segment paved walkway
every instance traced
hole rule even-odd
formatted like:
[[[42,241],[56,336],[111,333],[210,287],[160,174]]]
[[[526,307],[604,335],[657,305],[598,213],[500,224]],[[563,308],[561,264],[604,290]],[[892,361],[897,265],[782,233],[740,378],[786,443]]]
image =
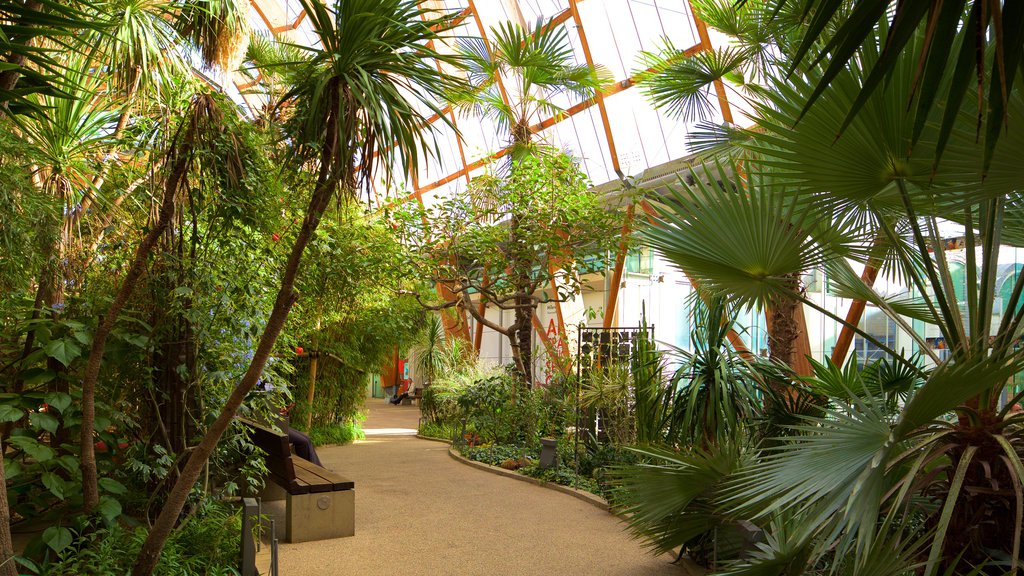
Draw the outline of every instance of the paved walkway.
[[[356,536],[325,541],[280,545],[280,576],[406,576],[429,575],[686,576],[688,571],[670,564],[672,556],[654,558],[625,532],[620,521],[608,513],[568,495],[471,468],[448,457],[448,445],[413,437],[419,416],[417,407],[394,407],[377,400],[368,400],[371,411],[364,426],[368,438],[351,445],[318,448],[324,466],[356,480]]]

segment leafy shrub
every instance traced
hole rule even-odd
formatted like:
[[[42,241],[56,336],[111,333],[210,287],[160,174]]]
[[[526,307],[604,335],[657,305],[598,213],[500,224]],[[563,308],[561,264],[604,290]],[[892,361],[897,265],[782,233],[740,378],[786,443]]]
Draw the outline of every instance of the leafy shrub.
[[[242,524],[240,510],[225,503],[210,503],[171,534],[154,573],[158,576],[224,576],[236,574],[241,555],[240,538]],[[56,561],[35,562],[24,558],[18,559],[30,573],[50,576],[76,576],[84,574],[128,574],[146,535],[146,530],[142,528],[131,529],[116,525],[91,531],[82,530],[78,537],[60,552]]]
[[[483,362],[471,362],[459,363],[453,358],[445,371],[438,374],[435,381],[422,392],[421,411],[426,421],[447,424],[457,428],[462,424],[463,412],[459,404],[459,398],[464,391],[478,382],[500,376],[502,372],[502,368]],[[462,353],[449,351],[447,341],[445,350],[452,356],[461,358]],[[456,338],[449,342],[458,342]],[[460,344],[453,347],[458,349]]]
[[[366,438],[360,425],[355,422],[351,422],[343,424],[320,426],[314,425],[309,432],[309,436],[315,445],[342,445],[349,444],[358,439]]]
[[[420,424],[418,432],[421,436],[446,440],[452,440],[458,431],[448,424],[429,421],[425,421]]]
[[[523,457],[528,455],[528,451],[520,446],[495,444],[494,445],[474,447],[467,447],[462,449],[462,455],[468,459],[484,463],[495,466],[499,466],[504,462],[510,460],[518,460]]]
[[[599,495],[603,495],[603,491],[601,486],[598,481],[593,478],[578,474],[573,469],[563,466],[552,468],[542,468],[536,464],[532,464],[517,470],[522,474],[541,480],[575,488]]]

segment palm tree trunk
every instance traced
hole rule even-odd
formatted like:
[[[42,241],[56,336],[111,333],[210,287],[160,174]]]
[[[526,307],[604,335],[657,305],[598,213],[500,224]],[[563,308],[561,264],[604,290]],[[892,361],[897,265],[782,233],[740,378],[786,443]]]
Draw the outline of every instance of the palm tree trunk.
[[[20,75],[17,67],[0,73],[0,90],[9,91],[13,90],[16,85]],[[28,56],[24,53],[13,53],[6,58],[7,63],[20,67],[26,63]],[[37,12],[41,10],[44,4],[39,0],[27,0],[24,5],[24,12]],[[26,34],[26,38],[22,39],[16,36],[10,39],[12,44],[22,42],[29,46],[33,44],[32,39]]]
[[[82,411],[80,444],[81,454],[80,468],[82,473],[83,501],[83,510],[87,515],[92,513],[98,502],[98,478],[93,439],[93,427],[95,420],[95,391],[107,339],[113,329],[121,311],[133,292],[146,267],[149,255],[173,218],[174,212],[174,199],[187,174],[193,151],[195,134],[191,128],[180,141],[185,145],[175,150],[171,170],[165,183],[163,196],[157,220],[138,246],[132,264],[107,312],[103,316],[93,337],[82,386]]]
[[[230,424],[246,396],[258,381],[291,309],[298,297],[295,287],[295,282],[304,251],[314,234],[337,186],[340,167],[333,157],[339,145],[338,119],[334,111],[338,110],[338,89],[335,85],[325,131],[325,141],[322,151],[320,173],[303,222],[288,259],[274,306],[246,373],[231,394],[219,415],[188,459],[165,504],[141,548],[132,571],[132,576],[150,576],[155,568],[161,552],[186,502],[188,496],[220,439]],[[346,184],[352,171],[346,166]]]

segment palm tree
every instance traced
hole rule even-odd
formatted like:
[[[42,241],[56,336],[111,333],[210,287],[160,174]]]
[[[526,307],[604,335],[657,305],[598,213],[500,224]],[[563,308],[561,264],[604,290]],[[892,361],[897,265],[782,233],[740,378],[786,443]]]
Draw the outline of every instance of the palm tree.
[[[318,173],[305,216],[284,268],[278,295],[249,367],[198,446],[190,456],[139,553],[132,573],[136,576],[151,574],[192,488],[217,443],[235,415],[244,398],[258,380],[297,295],[294,288],[304,249],[312,238],[329,203],[339,192],[352,197],[360,184],[369,186],[378,168],[388,174],[395,160],[403,174],[416,165],[421,154],[430,154],[429,123],[409,98],[438,113],[437,98],[454,87],[452,78],[438,73],[433,61],[456,65],[459,59],[436,53],[430,45],[454,24],[452,16],[433,18],[413,0],[343,0],[329,8],[312,0],[303,0],[303,5],[320,45],[305,49],[309,59],[293,64],[295,84],[278,106],[291,106],[292,116],[288,122],[298,155],[318,163]]]
[[[766,531],[768,540],[753,557],[733,565],[726,573],[748,573],[789,565],[789,573],[805,573],[824,560],[834,562],[838,573],[901,573],[918,568],[926,574],[963,574],[993,559],[1002,562],[1002,571],[1019,569],[1024,497],[1020,489],[1024,471],[1024,417],[1010,413],[1020,394],[1007,399],[1011,376],[1024,368],[1024,351],[1018,349],[1024,277],[1014,282],[1000,315],[994,304],[1001,246],[1021,246],[1019,182],[1012,159],[1024,145],[1020,131],[1006,131],[991,152],[974,138],[977,101],[966,99],[950,132],[938,122],[928,123],[919,135],[916,120],[905,114],[921,52],[929,46],[926,35],[917,35],[891,67],[888,84],[875,90],[852,119],[845,114],[884,55],[870,41],[829,84],[814,107],[807,108],[828,68],[811,68],[799,78],[776,79],[759,109],[758,131],[747,134],[753,160],[733,172],[735,185],[698,185],[699,193],[685,188],[659,209],[665,228],[650,234],[670,259],[696,274],[706,288],[740,302],[762,302],[773,297],[792,298],[841,322],[845,321],[786,287],[784,279],[794,272],[824,265],[841,293],[871,302],[914,339],[925,365],[875,341],[898,369],[899,378],[881,386],[868,386],[857,370],[847,369],[842,377],[828,365],[817,365],[819,391],[831,393],[823,416],[805,416],[792,432],[733,473],[716,476],[715,508],[735,519],[754,520]],[[888,249],[883,271],[913,288],[914,300],[883,298],[852,271],[848,261],[869,263],[875,238],[882,237]],[[967,285],[961,296],[956,291],[939,225],[950,219],[965,226]],[[941,360],[907,321],[908,316],[936,326],[949,344],[950,356]],[[1024,113],[1024,96],[1017,87],[1006,96],[1010,114]],[[889,397],[898,380],[907,399],[901,406]],[[957,91],[952,71],[945,79],[943,90]]]
[[[443,324],[438,314],[430,313],[427,317],[426,326],[418,346],[415,348],[417,356],[416,363],[418,370],[425,376],[424,387],[429,387],[437,375],[439,370],[444,370],[443,355],[443,348],[445,344]]]
[[[980,170],[984,173],[992,166],[996,145],[1010,116],[1009,98],[1019,71],[1024,62],[1024,7],[1019,2],[994,0],[938,0],[911,2],[896,1],[849,3],[820,0],[805,1],[777,0],[780,5],[800,11],[807,32],[793,54],[790,72],[805,60],[829,61],[801,111],[805,114],[825,92],[828,86],[859,53],[860,49],[884,36],[881,56],[867,74],[861,87],[844,116],[840,132],[858,115],[872,95],[896,74],[901,55],[912,51],[917,55],[916,70],[904,105],[914,110],[913,142],[919,140],[936,107],[943,104],[939,142],[949,137],[956,129],[963,104],[973,92],[980,96],[973,109],[979,136],[985,144]],[[938,162],[943,154],[944,145],[936,146],[934,162]],[[812,50],[813,45],[825,40],[822,52]],[[920,47],[911,46],[921,33],[923,37]],[[980,56],[991,50],[995,55],[987,57]]]
[[[454,108],[488,117],[508,134],[509,170],[515,171],[518,160],[528,155],[551,154],[553,150],[535,141],[534,127],[546,118],[565,113],[553,100],[556,95],[567,94],[571,99],[581,100],[593,97],[607,81],[605,70],[575,63],[567,33],[563,27],[539,19],[531,31],[509,21],[491,28],[489,39],[461,39],[459,46],[460,52],[468,63],[470,89],[448,94]],[[523,381],[530,385],[532,381],[532,316],[535,305],[531,298],[530,264],[527,260],[513,258],[507,263],[513,272],[512,287],[519,293],[514,302],[515,316],[510,338]],[[510,245],[517,245],[516,231],[527,214],[512,213],[509,221]],[[478,320],[486,324],[486,318],[466,301],[463,306]]]

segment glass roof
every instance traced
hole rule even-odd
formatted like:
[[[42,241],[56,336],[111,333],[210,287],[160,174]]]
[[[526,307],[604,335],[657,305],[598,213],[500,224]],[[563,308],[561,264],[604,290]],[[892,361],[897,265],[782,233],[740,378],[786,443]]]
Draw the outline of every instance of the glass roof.
[[[549,19],[566,29],[577,63],[603,66],[615,81],[597,97],[579,103],[562,94],[553,100],[568,114],[547,118],[532,127],[536,138],[577,156],[595,186],[638,174],[688,155],[687,133],[693,127],[654,109],[634,84],[634,77],[639,71],[638,56],[641,51],[655,51],[667,41],[690,52],[708,49],[712,43],[706,29],[695,19],[688,0],[424,0],[420,7],[457,12],[463,17],[454,35],[488,36],[492,27],[509,21],[530,28],[537,19]],[[437,122],[440,154],[423,162],[404,184],[404,193],[430,202],[434,199],[461,192],[472,177],[483,172],[487,165],[502,154],[509,140],[489,119],[448,113],[461,133],[461,139],[442,122]],[[254,28],[286,41],[314,46],[316,40],[298,0],[251,0]],[[257,83],[244,73],[234,73],[234,85],[225,88],[253,110],[265,106],[266,97],[250,89]],[[709,98],[715,107],[709,121],[719,123],[732,118],[725,89],[719,84]],[[378,201],[385,201],[385,190],[378,189]]]

